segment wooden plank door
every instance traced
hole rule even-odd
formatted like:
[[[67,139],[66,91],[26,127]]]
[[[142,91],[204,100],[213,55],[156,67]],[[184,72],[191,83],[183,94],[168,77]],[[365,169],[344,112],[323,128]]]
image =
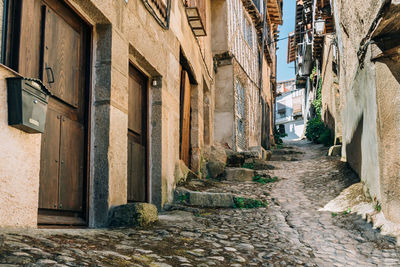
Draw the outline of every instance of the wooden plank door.
[[[42,38],[43,48],[42,80],[52,93],[49,102],[45,132],[42,136],[41,161],[39,200],[39,215],[41,210],[51,210],[59,212],[73,212],[81,214],[84,210],[84,190],[85,184],[87,136],[87,120],[88,100],[85,85],[84,61],[85,57],[84,50],[85,43],[83,22],[70,10],[59,1],[51,0],[45,0],[42,10],[44,19],[43,24],[44,29]]]
[[[182,69],[181,76],[181,81],[180,104],[180,156],[181,160],[185,162],[185,163],[189,168],[190,160],[190,124],[191,120],[190,113],[191,106],[190,104],[191,88],[188,73]]]
[[[136,69],[131,65],[129,70],[128,115],[128,201],[133,202],[146,202],[147,198],[147,79]]]

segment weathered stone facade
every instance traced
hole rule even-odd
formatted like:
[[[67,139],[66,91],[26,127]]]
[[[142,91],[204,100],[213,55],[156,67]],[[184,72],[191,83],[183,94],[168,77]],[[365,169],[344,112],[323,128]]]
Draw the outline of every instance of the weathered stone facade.
[[[260,146],[259,63],[259,42],[253,21],[240,1],[234,2],[241,9],[240,21],[246,15],[252,32],[252,45],[242,49],[243,40],[232,47],[233,38],[245,38],[241,35],[233,36],[240,31],[228,23],[228,11],[232,12],[233,1],[201,1],[200,13],[206,36],[196,37],[188,19],[186,1],[163,1],[170,10],[168,27],[162,26],[148,10],[146,5],[154,5],[154,1],[64,0],[61,5],[81,18],[90,30],[90,40],[88,90],[87,176],[85,196],[86,214],[83,219],[88,227],[102,227],[107,226],[110,211],[113,207],[128,204],[128,136],[130,67],[134,68],[147,79],[147,163],[147,201],[162,209],[164,204],[172,201],[176,180],[176,166],[181,164],[180,148],[181,108],[181,67],[189,73],[191,91],[190,98],[190,164],[191,174],[201,174],[205,148],[217,143],[226,143],[233,148],[235,144],[233,132],[236,126],[232,116],[235,112],[234,91],[234,77],[242,75],[247,87],[245,97],[246,149],[253,146]],[[28,134],[7,125],[7,91],[5,78],[24,75],[20,70],[14,71],[0,64],[0,125],[0,135],[4,141],[0,145],[3,154],[0,158],[0,201],[5,204],[0,210],[0,226],[36,227],[38,223],[38,205],[41,156],[41,134]],[[272,104],[273,89],[264,74],[264,97]],[[228,51],[227,56],[219,61],[213,56]],[[224,16],[216,16],[219,7],[225,8]],[[272,74],[265,66],[263,71]],[[217,73],[214,64],[218,61]],[[236,28],[242,22],[236,21]],[[228,133],[225,141],[224,130]],[[227,46],[221,49],[217,46]]]
[[[197,39],[189,25],[183,1],[172,1],[169,30],[162,29],[156,21],[146,9],[142,1],[78,1],[65,1],[71,7],[92,27],[92,50],[90,116],[90,150],[88,203],[89,209],[88,223],[90,227],[106,226],[109,208],[127,203],[127,140],[128,98],[127,94],[129,62],[147,76],[150,82],[149,91],[149,160],[150,192],[149,201],[160,208],[167,202],[172,200],[172,192],[174,188],[174,168],[179,159],[179,99],[180,77],[179,68],[181,54],[185,56],[191,67],[193,80],[191,100],[192,106],[191,145],[193,150],[192,159],[193,169],[198,170],[201,150],[204,145],[204,135],[207,131],[207,144],[213,142],[213,133],[212,110],[202,105],[212,106],[214,102],[214,84],[213,63],[211,51],[211,35]],[[8,226],[35,227],[37,223],[37,206],[40,157],[40,134],[26,134],[7,125],[6,88],[4,78],[16,75],[3,66],[0,66],[2,75],[1,101],[2,123],[1,131],[3,140],[8,140],[1,145],[3,153],[0,161],[1,167],[2,203],[9,203],[1,209],[0,226]],[[211,33],[210,1],[206,1],[206,31]],[[204,128],[204,111],[207,112],[208,129]],[[6,206],[16,210],[11,211]],[[155,84],[152,80],[160,82]]]
[[[399,91],[399,60],[398,53],[400,44],[397,37],[399,33],[399,1],[332,1],[332,13],[335,19],[336,34],[325,37],[322,71],[323,79],[322,91],[323,113],[324,120],[334,132],[336,139],[342,140],[342,159],[347,161],[359,175],[364,185],[364,191],[377,205],[381,206],[386,218],[396,223],[400,223],[400,196],[398,159],[399,155],[399,115],[398,105]],[[338,68],[336,73],[331,67],[333,63]]]
[[[259,35],[257,21],[247,8],[244,1],[234,0],[221,0],[212,2],[213,36],[212,48],[214,56],[217,62],[216,85],[216,91],[221,92],[221,96],[216,96],[215,123],[215,141],[225,145],[235,150],[243,151],[253,149],[261,149],[262,143],[262,122],[263,118],[261,98],[268,106],[264,121],[268,121],[266,129],[268,138],[272,137],[274,91],[276,86],[272,77],[276,72],[276,58],[272,56],[272,61],[267,61],[265,52],[262,58],[262,68],[260,68],[260,47],[258,40],[263,38]],[[265,28],[273,28],[274,30],[266,32],[265,40],[267,40],[265,46],[271,54],[275,55],[275,44],[269,41],[273,39],[277,27],[277,23],[271,19],[269,11],[267,11]],[[263,7],[258,12],[259,16],[263,16]]]

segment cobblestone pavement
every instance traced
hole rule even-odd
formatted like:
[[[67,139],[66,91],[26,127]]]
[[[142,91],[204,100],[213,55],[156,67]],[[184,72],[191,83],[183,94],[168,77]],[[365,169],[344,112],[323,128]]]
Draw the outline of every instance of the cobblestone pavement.
[[[158,266],[162,267],[175,266],[248,266],[400,266],[400,251],[395,245],[396,241],[392,238],[381,235],[362,219],[352,214],[339,214],[335,216],[328,212],[317,211],[347,187],[358,180],[337,158],[326,157],[326,148],[301,142],[291,144],[292,148],[287,148],[276,153],[271,162],[275,169],[267,172],[272,176],[278,176],[278,182],[263,184],[250,182],[246,183],[211,183],[200,189],[215,192],[231,192],[239,196],[254,198],[269,202],[268,208],[246,209],[209,209],[199,210],[195,213],[180,210],[163,213],[157,225],[144,229],[138,228],[109,230],[105,229],[31,230],[0,230],[0,266],[24,265],[29,266]],[[295,154],[286,154],[291,150]]]

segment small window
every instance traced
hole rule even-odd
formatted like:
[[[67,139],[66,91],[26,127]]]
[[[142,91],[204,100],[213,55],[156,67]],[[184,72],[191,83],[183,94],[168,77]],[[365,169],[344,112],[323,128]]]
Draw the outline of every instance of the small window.
[[[252,25],[248,19],[247,19],[245,15],[243,15],[243,34],[244,38],[251,48],[253,45],[253,38]]]
[[[2,42],[1,63],[20,73],[22,76],[36,78],[40,78],[40,74],[41,70],[40,65],[40,54],[42,23],[42,1],[38,0],[31,0],[27,1],[17,0],[9,0],[5,2],[4,10],[3,27],[4,31],[2,37]]]
[[[11,1],[7,1],[4,7],[3,29],[4,30],[2,38],[2,46],[1,63],[7,66],[16,71],[18,71],[19,51],[19,43],[20,37],[19,30],[20,32],[21,10],[21,2],[13,0]]]

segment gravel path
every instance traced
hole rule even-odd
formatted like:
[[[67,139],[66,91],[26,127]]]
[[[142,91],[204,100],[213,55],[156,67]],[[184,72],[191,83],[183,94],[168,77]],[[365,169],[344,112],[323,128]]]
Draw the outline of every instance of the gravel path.
[[[304,142],[298,142],[276,152],[271,162],[275,169],[268,171],[271,176],[279,178],[277,182],[264,184],[250,182],[246,183],[238,183],[228,182],[214,183],[202,190],[217,192],[230,192],[240,196],[259,199],[268,202],[268,207],[253,209],[203,209],[194,214],[186,211],[174,211],[161,214],[159,223],[149,228],[118,229],[18,230],[0,230],[0,266],[84,266],[158,266],[162,267],[175,266],[254,266],[400,266],[400,250],[395,247],[395,239],[381,235],[362,219],[352,214],[339,214],[335,216],[328,212],[317,211],[335,197],[345,188],[359,180],[338,158],[325,157],[326,148]]]

